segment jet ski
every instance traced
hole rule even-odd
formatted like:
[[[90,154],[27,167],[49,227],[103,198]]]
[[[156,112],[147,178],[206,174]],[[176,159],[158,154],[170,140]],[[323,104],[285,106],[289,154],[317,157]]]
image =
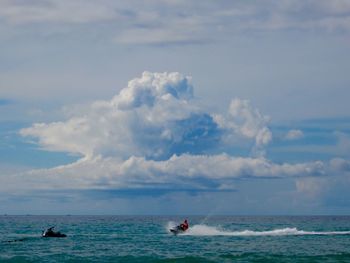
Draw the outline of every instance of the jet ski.
[[[46,230],[44,232],[43,230],[42,237],[66,237],[66,235],[59,232],[59,231],[57,232],[53,231],[53,228],[55,227],[51,227]]]
[[[175,235],[184,233],[186,230],[185,230],[179,225],[175,227],[170,229],[170,232],[174,234]]]
[[[170,233],[171,231],[174,235],[181,234],[187,231],[187,230],[189,226],[187,220],[187,218],[184,222],[179,225],[175,227],[170,229]]]

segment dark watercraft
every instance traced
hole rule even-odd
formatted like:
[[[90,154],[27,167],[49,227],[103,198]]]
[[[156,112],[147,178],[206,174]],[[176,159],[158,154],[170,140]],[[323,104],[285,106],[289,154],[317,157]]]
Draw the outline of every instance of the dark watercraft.
[[[170,228],[170,232],[171,232],[176,235],[179,234],[183,233],[186,231],[184,230],[180,227],[180,225],[175,227],[171,229]]]
[[[66,235],[59,232],[59,231],[57,232],[53,231],[53,228],[55,227],[51,227],[46,230],[44,232],[43,230],[42,237],[66,237]]]

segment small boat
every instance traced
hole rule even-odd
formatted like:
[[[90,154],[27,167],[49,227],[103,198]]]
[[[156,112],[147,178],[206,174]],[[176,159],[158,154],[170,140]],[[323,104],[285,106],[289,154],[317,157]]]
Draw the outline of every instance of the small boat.
[[[43,230],[42,237],[66,237],[66,235],[59,232],[59,231],[57,232],[53,231],[53,228],[55,227],[51,227],[46,230],[44,232]]]

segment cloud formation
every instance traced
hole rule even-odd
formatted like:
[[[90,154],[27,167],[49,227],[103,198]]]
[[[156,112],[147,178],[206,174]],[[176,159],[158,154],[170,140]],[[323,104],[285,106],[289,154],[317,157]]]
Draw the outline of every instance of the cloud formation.
[[[104,157],[117,157],[125,160],[131,156],[139,156],[157,160],[167,159],[174,154],[203,154],[215,150],[231,139],[237,137],[241,140],[252,141],[259,147],[265,146],[271,141],[272,135],[267,125],[268,117],[263,115],[247,101],[236,98],[231,103],[227,114],[211,114],[196,104],[193,99],[193,89],[190,78],[175,72],[171,73],[158,73],[144,72],[140,78],[135,78],[110,101],[97,101],[91,104],[85,112],[80,112],[64,122],[38,123],[30,127],[21,130],[21,135],[36,137],[41,148],[52,151],[61,151],[80,155],[85,158]],[[234,147],[235,140],[231,140],[229,145]]]
[[[214,134],[219,132],[216,124],[210,116],[191,103],[193,92],[189,77],[185,77],[178,73],[156,73],[144,72],[141,77],[129,81],[128,86],[110,101],[95,101],[82,115],[74,116],[64,122],[44,123],[36,124],[31,127],[21,131],[21,135],[37,137],[40,145],[46,150],[61,151],[78,154],[88,158],[99,156],[107,157],[116,156],[123,158],[128,158],[132,155],[150,158],[165,158],[174,153],[180,153],[188,151],[191,145],[192,150],[208,147],[215,138]]]
[[[309,31],[320,30],[324,32],[341,32],[350,33],[350,6],[348,0],[312,0],[300,1],[288,0],[274,1],[268,0],[260,2],[234,1],[200,1],[165,1],[153,0],[143,4],[138,1],[129,1],[125,2],[105,0],[99,1],[66,0],[16,1],[6,0],[0,2],[0,17],[7,23],[16,25],[46,23],[77,25],[97,23],[109,23],[115,30],[114,40],[119,43],[130,44],[176,44],[199,43],[217,40],[247,30],[259,32],[263,31],[294,30]]]
[[[88,23],[100,21],[110,20],[117,17],[116,14],[106,0],[103,4],[88,0],[88,1],[75,0],[71,1],[42,0],[38,1],[33,0],[23,1],[17,1],[5,0],[0,2],[0,16],[10,23],[18,24],[35,23],[48,23],[46,22],[55,23]]]
[[[190,189],[210,190],[215,189],[227,189],[234,179],[255,177],[266,178],[276,178],[314,176],[324,176],[328,166],[320,161],[296,164],[276,164],[264,158],[234,157],[226,154],[212,155],[196,155],[184,154],[179,156],[174,155],[167,160],[162,161],[148,160],[143,157],[132,156],[124,161],[114,157],[103,158],[99,157],[87,159],[83,159],[71,164],[48,169],[35,170],[27,173],[10,176],[3,185],[7,190],[24,188],[37,189],[106,189],[110,188],[117,189],[135,189],[154,188],[171,190]]]
[[[268,144],[272,139],[272,134],[267,125],[269,121],[269,117],[261,114],[259,110],[251,106],[249,101],[236,98],[231,101],[229,108],[228,113],[226,117],[220,115],[216,115],[215,119],[221,128],[225,128],[234,131],[236,135],[238,134],[244,137],[249,138],[255,139],[256,146],[261,147]]]
[[[143,188],[147,187],[162,188],[220,189],[230,185],[229,181],[241,177],[259,177],[276,178],[325,175],[331,166],[344,167],[343,162],[335,160],[331,165],[318,161],[306,163],[284,164],[273,163],[261,154],[257,157],[240,157],[227,154],[231,148],[244,141],[253,149],[264,149],[272,139],[272,134],[268,126],[269,118],[251,105],[249,101],[236,98],[231,101],[228,112],[220,114],[207,112],[204,108],[195,103],[191,78],[176,72],[170,73],[158,73],[144,72],[141,77],[129,81],[127,86],[109,101],[95,101],[85,111],[74,114],[66,121],[49,123],[38,123],[20,131],[21,135],[36,138],[39,145],[45,150],[66,152],[80,155],[81,159],[74,163],[49,169],[35,170],[24,176],[20,175],[12,177],[8,184],[14,183],[20,178],[33,188],[45,188],[49,187],[62,188]]]

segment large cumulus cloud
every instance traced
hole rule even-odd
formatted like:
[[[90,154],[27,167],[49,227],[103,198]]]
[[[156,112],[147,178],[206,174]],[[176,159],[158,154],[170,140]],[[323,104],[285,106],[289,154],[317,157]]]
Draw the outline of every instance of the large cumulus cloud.
[[[268,126],[269,119],[247,101],[236,98],[232,100],[226,113],[210,113],[195,103],[191,78],[176,72],[170,73],[158,73],[144,72],[141,77],[129,81],[128,85],[109,101],[95,101],[85,111],[74,114],[66,121],[49,123],[38,123],[19,132],[23,135],[36,138],[39,145],[45,150],[66,152],[80,155],[82,159],[72,164],[48,169],[31,171],[26,178],[27,183],[44,187],[49,184],[59,187],[111,187],[116,188],[139,187],[170,187],[211,188],[221,188],[227,181],[240,177],[272,177],[276,178],[289,176],[320,175],[325,174],[325,164],[321,162],[294,164],[275,164],[262,155],[247,157],[232,156],[227,153],[239,143],[245,140],[252,149],[264,149],[272,139],[272,134]],[[16,175],[12,179],[16,181]]]
[[[88,158],[96,156],[116,156],[127,158],[132,155],[143,156],[154,158],[166,156],[169,152],[169,148],[182,142],[186,135],[192,133],[197,135],[197,141],[205,137],[197,126],[190,125],[199,120],[207,118],[207,123],[203,124],[203,129],[215,129],[215,124],[210,117],[206,115],[190,103],[193,93],[189,78],[177,73],[156,73],[144,72],[141,78],[131,80],[126,88],[122,89],[119,94],[109,101],[95,101],[84,113],[80,112],[78,116],[72,116],[68,121],[45,124],[36,124],[29,128],[21,130],[21,134],[25,136],[32,136],[38,138],[40,144],[44,149],[76,153]],[[180,124],[186,120],[192,123],[186,127]]]
[[[99,156],[105,157],[116,156],[125,159],[131,156],[144,156],[151,159],[160,159],[169,158],[172,154],[192,153],[197,154],[215,150],[223,141],[227,137],[242,137],[248,140],[256,141],[257,146],[265,145],[271,140],[271,133],[267,127],[266,117],[262,115],[245,100],[234,99],[230,105],[228,114],[210,114],[193,102],[193,90],[190,77],[186,77],[178,73],[156,73],[144,72],[141,77],[129,81],[128,86],[120,91],[111,101],[96,101],[84,112],[72,117],[65,122],[43,123],[35,124],[31,127],[21,130],[21,135],[36,137],[41,147],[48,150],[69,152],[79,154],[87,158]]]

